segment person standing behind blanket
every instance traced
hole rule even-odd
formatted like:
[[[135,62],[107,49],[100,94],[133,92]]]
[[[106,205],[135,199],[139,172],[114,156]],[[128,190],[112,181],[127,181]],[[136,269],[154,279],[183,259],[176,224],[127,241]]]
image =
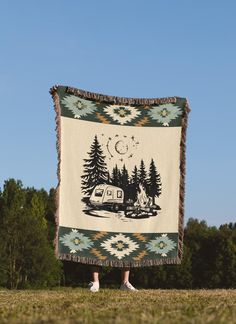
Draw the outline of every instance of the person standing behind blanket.
[[[131,291],[137,291],[137,289],[133,287],[131,283],[129,282],[130,268],[128,267],[121,269],[121,283],[120,290]],[[101,267],[99,266],[93,266],[91,267],[92,273],[92,282],[89,283],[89,290],[92,292],[98,292],[99,290],[100,285],[99,284],[99,275]]]

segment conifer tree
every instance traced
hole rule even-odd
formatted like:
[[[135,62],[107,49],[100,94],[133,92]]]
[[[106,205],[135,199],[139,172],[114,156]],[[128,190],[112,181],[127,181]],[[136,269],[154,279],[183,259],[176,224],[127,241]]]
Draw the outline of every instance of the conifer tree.
[[[130,188],[129,192],[130,190],[130,197],[132,200],[136,200],[137,198],[137,193],[139,189],[139,179],[137,166],[135,165],[134,169],[131,176],[131,183],[129,187]]]
[[[144,186],[145,190],[147,187],[147,173],[145,169],[145,167],[143,159],[142,158],[140,165],[140,167],[138,175],[139,179],[139,183],[140,183]]]
[[[129,177],[127,169],[126,168],[124,164],[123,167],[121,171],[121,186],[123,189],[124,190],[126,189],[129,183]]]
[[[136,164],[132,173],[131,180],[134,185],[138,187],[139,180],[138,175],[138,170]]]
[[[120,173],[121,176],[120,181],[121,179],[120,184],[121,187],[124,191],[125,201],[128,197],[128,191],[129,181],[129,177],[128,172],[124,164],[123,166]]]
[[[155,197],[159,197],[161,193],[161,189],[162,187],[160,174],[158,173],[153,159],[152,159],[150,164],[149,173],[149,177],[147,182],[148,188],[148,193],[152,198],[152,204],[155,204]]]
[[[89,158],[90,159],[84,159],[85,163],[83,166],[84,166],[84,174],[81,176],[82,180],[82,191],[87,195],[91,195],[92,192],[96,185],[106,183],[108,180],[108,173],[104,155],[101,146],[98,141],[96,134],[93,142],[94,143],[92,143],[90,152],[88,152]]]
[[[118,169],[117,165],[116,164],[112,171],[110,179],[111,179],[111,184],[115,186],[119,186],[120,182],[119,170]]]
[[[118,168],[118,187],[121,187],[122,183],[122,174],[120,170]]]

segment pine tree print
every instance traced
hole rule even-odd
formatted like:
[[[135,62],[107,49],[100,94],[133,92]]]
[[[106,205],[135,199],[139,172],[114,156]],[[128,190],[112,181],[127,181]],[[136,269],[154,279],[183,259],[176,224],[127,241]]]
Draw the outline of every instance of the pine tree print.
[[[131,176],[131,180],[130,189],[131,195],[130,195],[132,200],[136,200],[137,198],[137,193],[139,189],[139,179],[137,166],[135,166]]]
[[[152,196],[152,203],[154,206],[155,202],[155,197],[159,197],[161,193],[162,187],[160,174],[158,173],[153,159],[152,159],[150,164],[149,173],[149,177],[147,182],[148,188],[148,193],[151,198]]]
[[[146,173],[144,162],[142,158],[140,165],[140,167],[138,175],[139,179],[139,183],[141,183],[145,188],[146,190],[147,184],[147,171]]]
[[[85,163],[83,166],[84,166],[84,174],[81,176],[82,180],[82,192],[87,195],[91,195],[92,192],[96,185],[104,183],[107,183],[108,179],[108,175],[107,166],[105,162],[105,157],[102,150],[101,146],[98,141],[97,136],[95,136],[93,143],[92,143],[90,152],[88,152],[89,158],[90,159],[84,159]]]
[[[117,166],[116,164],[112,171],[110,178],[111,180],[111,184],[115,186],[119,186],[120,184],[120,177],[119,170]]]
[[[127,169],[126,168],[124,164],[123,167],[121,171],[121,186],[123,189],[124,190],[126,189],[129,183],[129,177]]]
[[[136,185],[138,187],[139,180],[138,177],[138,171],[137,166],[135,166],[133,171],[132,174],[132,178],[131,176],[132,182],[132,183]]]

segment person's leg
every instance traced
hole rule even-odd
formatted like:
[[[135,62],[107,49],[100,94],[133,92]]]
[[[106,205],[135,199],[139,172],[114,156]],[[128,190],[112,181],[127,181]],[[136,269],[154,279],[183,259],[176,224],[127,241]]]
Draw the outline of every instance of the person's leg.
[[[91,267],[92,277],[92,281],[89,285],[89,290],[92,292],[98,292],[99,290],[99,277],[100,267],[98,266],[93,266]]]
[[[128,267],[126,268],[122,268],[121,273],[121,284],[123,284],[127,282],[129,282],[130,268]]]
[[[134,288],[129,281],[130,269],[129,267],[126,267],[121,269],[121,284],[120,289],[123,290],[137,291],[138,290]]]
[[[91,270],[92,272],[92,281],[95,282],[99,282],[99,274],[100,270],[98,266],[92,266]]]

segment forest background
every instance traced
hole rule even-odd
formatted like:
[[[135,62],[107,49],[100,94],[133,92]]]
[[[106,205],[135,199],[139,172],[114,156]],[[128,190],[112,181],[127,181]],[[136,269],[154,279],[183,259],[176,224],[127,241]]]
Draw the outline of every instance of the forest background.
[[[66,261],[62,262],[55,258],[53,243],[55,231],[54,215],[55,211],[55,189],[53,188],[48,192],[42,189],[25,188],[19,180],[10,179],[5,182],[0,197],[0,286],[13,289],[22,288],[42,288],[60,286],[86,286],[90,278],[89,266]],[[236,288],[236,223],[223,224],[218,228],[214,226],[208,226],[206,222],[190,218],[186,224],[184,236],[184,257],[181,265],[165,265],[156,267],[136,268],[131,272],[131,279],[138,287],[147,288]],[[120,269],[104,267],[102,274],[104,287],[116,287],[120,280]]]

